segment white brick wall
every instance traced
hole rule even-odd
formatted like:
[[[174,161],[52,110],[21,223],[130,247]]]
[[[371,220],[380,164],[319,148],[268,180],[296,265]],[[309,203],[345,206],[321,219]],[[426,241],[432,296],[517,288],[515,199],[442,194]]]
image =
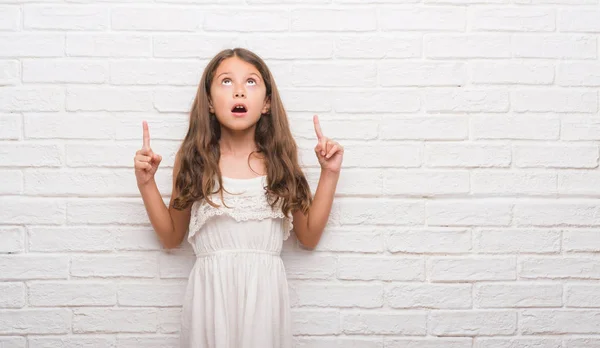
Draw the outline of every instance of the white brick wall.
[[[135,182],[131,159],[141,144],[141,119],[150,120],[154,149],[166,158],[156,178],[166,201],[170,195],[173,155],[187,127],[187,113],[204,65],[220,48],[246,46],[265,58],[275,73],[311,184],[316,185],[318,170],[312,149],[315,143],[310,116],[319,113],[325,133],[346,145],[345,164],[329,225],[316,251],[301,250],[293,238],[285,244],[283,256],[288,271],[296,348],[526,348],[591,348],[600,347],[600,173],[599,168],[600,0],[147,0],[0,0],[0,348],[142,347],[177,347],[180,307],[187,276],[194,260],[189,246],[165,253],[150,228]]]

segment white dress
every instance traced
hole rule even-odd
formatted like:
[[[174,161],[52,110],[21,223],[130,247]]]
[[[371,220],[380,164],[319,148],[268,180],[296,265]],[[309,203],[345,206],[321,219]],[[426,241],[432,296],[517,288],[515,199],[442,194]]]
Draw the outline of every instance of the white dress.
[[[224,188],[232,194],[224,193],[225,203],[229,208],[223,206],[218,195],[214,195],[213,202],[219,204],[218,209],[200,200],[192,205],[188,239],[196,255],[196,261],[189,277],[183,303],[181,333],[181,348],[288,348],[292,346],[291,322],[288,286],[284,265],[280,256],[283,241],[288,238],[292,225],[292,219],[284,216],[280,209],[272,210],[265,196],[266,176],[249,179],[223,178]]]

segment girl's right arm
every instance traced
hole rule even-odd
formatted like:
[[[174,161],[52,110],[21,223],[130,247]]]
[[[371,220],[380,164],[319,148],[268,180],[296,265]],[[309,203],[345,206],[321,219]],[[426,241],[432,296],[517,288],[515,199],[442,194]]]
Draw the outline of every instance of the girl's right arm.
[[[178,194],[175,183],[180,166],[180,160],[176,156],[173,172],[173,185],[171,198],[169,207],[165,206],[164,202],[154,179],[154,176],[162,159],[160,155],[153,153],[150,147],[149,133],[147,124],[144,120],[143,127],[143,146],[141,150],[137,151],[134,160],[135,171],[138,188],[140,192],[148,215],[151,223],[162,245],[166,248],[174,248],[181,244],[187,231],[190,219],[191,207],[181,210],[173,209],[173,203]]]

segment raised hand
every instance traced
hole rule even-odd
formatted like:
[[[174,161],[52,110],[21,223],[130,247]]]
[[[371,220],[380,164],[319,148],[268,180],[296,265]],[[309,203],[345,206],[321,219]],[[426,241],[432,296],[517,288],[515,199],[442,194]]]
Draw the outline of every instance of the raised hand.
[[[134,166],[138,187],[144,186],[152,181],[162,159],[160,155],[154,153],[150,146],[150,139],[148,125],[146,121],[143,121],[143,145],[141,149],[137,151],[134,160]]]
[[[315,131],[317,137],[318,143],[315,148],[315,152],[322,169],[325,170],[336,173],[340,173],[344,150],[344,148],[339,143],[330,139],[323,135],[317,115],[314,115],[313,119]]]

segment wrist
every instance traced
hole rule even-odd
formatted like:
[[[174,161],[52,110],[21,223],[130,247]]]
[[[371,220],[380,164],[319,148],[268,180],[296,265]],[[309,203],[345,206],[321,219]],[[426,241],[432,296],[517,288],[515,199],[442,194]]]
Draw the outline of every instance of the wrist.
[[[147,191],[154,186],[156,186],[156,182],[155,182],[154,178],[153,178],[144,183],[138,183],[138,185],[137,185],[139,190],[142,194],[146,191]]]

